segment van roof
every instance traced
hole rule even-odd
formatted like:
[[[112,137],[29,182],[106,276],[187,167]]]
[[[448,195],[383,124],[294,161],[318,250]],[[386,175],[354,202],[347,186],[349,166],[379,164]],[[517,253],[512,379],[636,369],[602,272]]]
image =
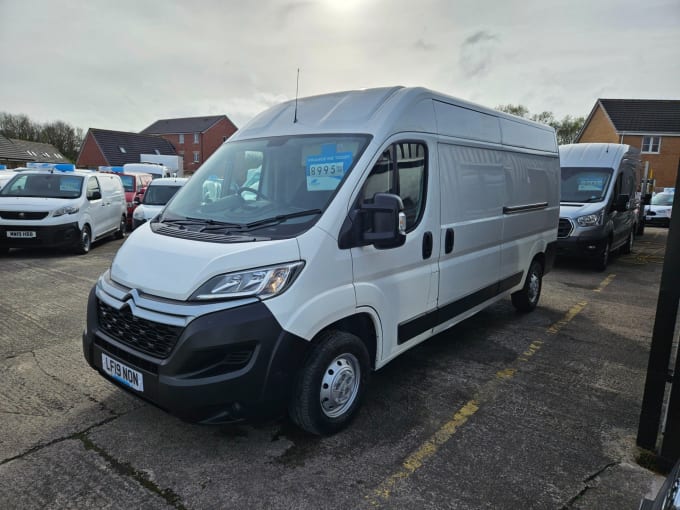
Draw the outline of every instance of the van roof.
[[[177,186],[181,186],[185,184],[188,180],[188,178],[174,177],[168,177],[164,178],[158,178],[150,182],[149,186],[156,186],[160,185],[173,186],[173,185]]]
[[[272,107],[258,115],[233,135],[230,140],[234,140],[286,135],[328,133],[366,133],[382,138],[391,134],[409,131],[435,133],[442,135],[516,146],[557,153],[557,145],[554,130],[549,126],[524,119],[420,87],[386,87],[338,92],[291,100]]]
[[[562,167],[588,167],[617,168],[621,159],[629,153],[636,153],[638,150],[626,144],[602,143],[582,143],[576,144],[561,145],[559,148],[560,158],[560,163]]]

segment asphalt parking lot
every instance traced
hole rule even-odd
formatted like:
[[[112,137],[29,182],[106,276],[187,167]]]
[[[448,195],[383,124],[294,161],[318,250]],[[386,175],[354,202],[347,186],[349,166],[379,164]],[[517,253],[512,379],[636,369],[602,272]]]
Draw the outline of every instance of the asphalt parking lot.
[[[635,440],[667,230],[649,228],[629,255],[614,257],[608,270],[600,274],[577,262],[561,262],[545,279],[539,308],[529,315],[517,315],[508,298],[412,350],[373,375],[365,405],[351,428],[330,438],[308,437],[282,418],[267,423],[206,427],[184,423],[122,392],[93,371],[83,359],[81,341],[88,292],[123,240],[97,243],[88,255],[15,250],[0,260],[0,497],[2,508],[230,508],[343,509],[366,508],[415,509],[530,508],[637,509],[642,496],[655,493],[664,478],[637,466]]]

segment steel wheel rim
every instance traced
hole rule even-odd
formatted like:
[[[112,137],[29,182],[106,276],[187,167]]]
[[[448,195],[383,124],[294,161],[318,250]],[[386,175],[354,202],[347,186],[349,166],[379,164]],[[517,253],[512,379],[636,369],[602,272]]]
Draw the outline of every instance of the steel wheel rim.
[[[344,353],[334,359],[325,370],[321,383],[320,394],[320,402],[322,411],[327,417],[336,418],[344,414],[354,403],[358,394],[361,371],[358,359],[352,354],[348,353]]]
[[[90,245],[90,237],[89,232],[86,227],[82,232],[81,239],[81,244],[84,251],[89,251]]]
[[[538,297],[540,289],[540,279],[537,273],[533,271],[530,276],[528,290],[528,295],[529,299],[532,303],[536,301]]]

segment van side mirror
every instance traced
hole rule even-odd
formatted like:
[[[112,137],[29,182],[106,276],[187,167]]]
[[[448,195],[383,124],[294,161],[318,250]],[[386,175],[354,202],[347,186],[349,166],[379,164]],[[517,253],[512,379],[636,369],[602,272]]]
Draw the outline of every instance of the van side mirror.
[[[103,197],[102,196],[100,191],[94,191],[90,193],[89,193],[87,197],[87,199],[92,201],[95,200],[99,200]]]
[[[403,209],[403,202],[399,196],[386,193],[376,193],[371,201],[362,203],[360,207],[350,212],[341,230],[338,243],[341,249],[363,246],[373,245],[378,249],[387,249],[403,245],[406,239],[406,219]]]
[[[628,210],[628,204],[630,200],[630,195],[626,194],[621,194],[616,197],[614,202],[613,209],[619,212],[624,212]]]
[[[133,202],[135,205],[139,205],[141,202],[141,198],[139,194],[134,197]]]

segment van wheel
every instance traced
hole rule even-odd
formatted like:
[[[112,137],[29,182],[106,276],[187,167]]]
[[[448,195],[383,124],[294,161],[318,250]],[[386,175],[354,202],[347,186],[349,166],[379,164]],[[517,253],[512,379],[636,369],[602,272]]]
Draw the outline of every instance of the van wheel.
[[[80,233],[80,237],[75,250],[77,254],[86,254],[90,251],[91,243],[91,233],[89,225],[85,225]]]
[[[644,236],[645,224],[644,218],[642,221],[640,221],[637,227],[636,234],[638,236]]]
[[[512,305],[519,311],[525,313],[529,312],[535,309],[539,301],[542,285],[543,268],[540,262],[534,259],[531,264],[526,278],[524,286],[521,290],[516,292],[511,295]]]
[[[8,254],[10,248],[6,246],[0,246],[0,256],[3,256]]]
[[[622,246],[620,250],[622,254],[628,254],[632,252],[634,241],[634,231],[632,228],[629,234],[628,239],[624,245]]]
[[[304,430],[317,435],[327,435],[335,433],[346,427],[357,414],[367,385],[369,372],[369,356],[365,345],[357,336],[341,331],[329,331],[322,334],[318,343],[311,352],[297,379],[289,406],[289,414],[292,420]]]
[[[115,238],[117,239],[121,239],[125,237],[125,236],[127,225],[125,216],[123,215],[121,218],[118,230],[115,233]]]
[[[606,270],[609,260],[611,243],[608,239],[603,250],[594,261],[594,266],[597,271],[602,271]]]

